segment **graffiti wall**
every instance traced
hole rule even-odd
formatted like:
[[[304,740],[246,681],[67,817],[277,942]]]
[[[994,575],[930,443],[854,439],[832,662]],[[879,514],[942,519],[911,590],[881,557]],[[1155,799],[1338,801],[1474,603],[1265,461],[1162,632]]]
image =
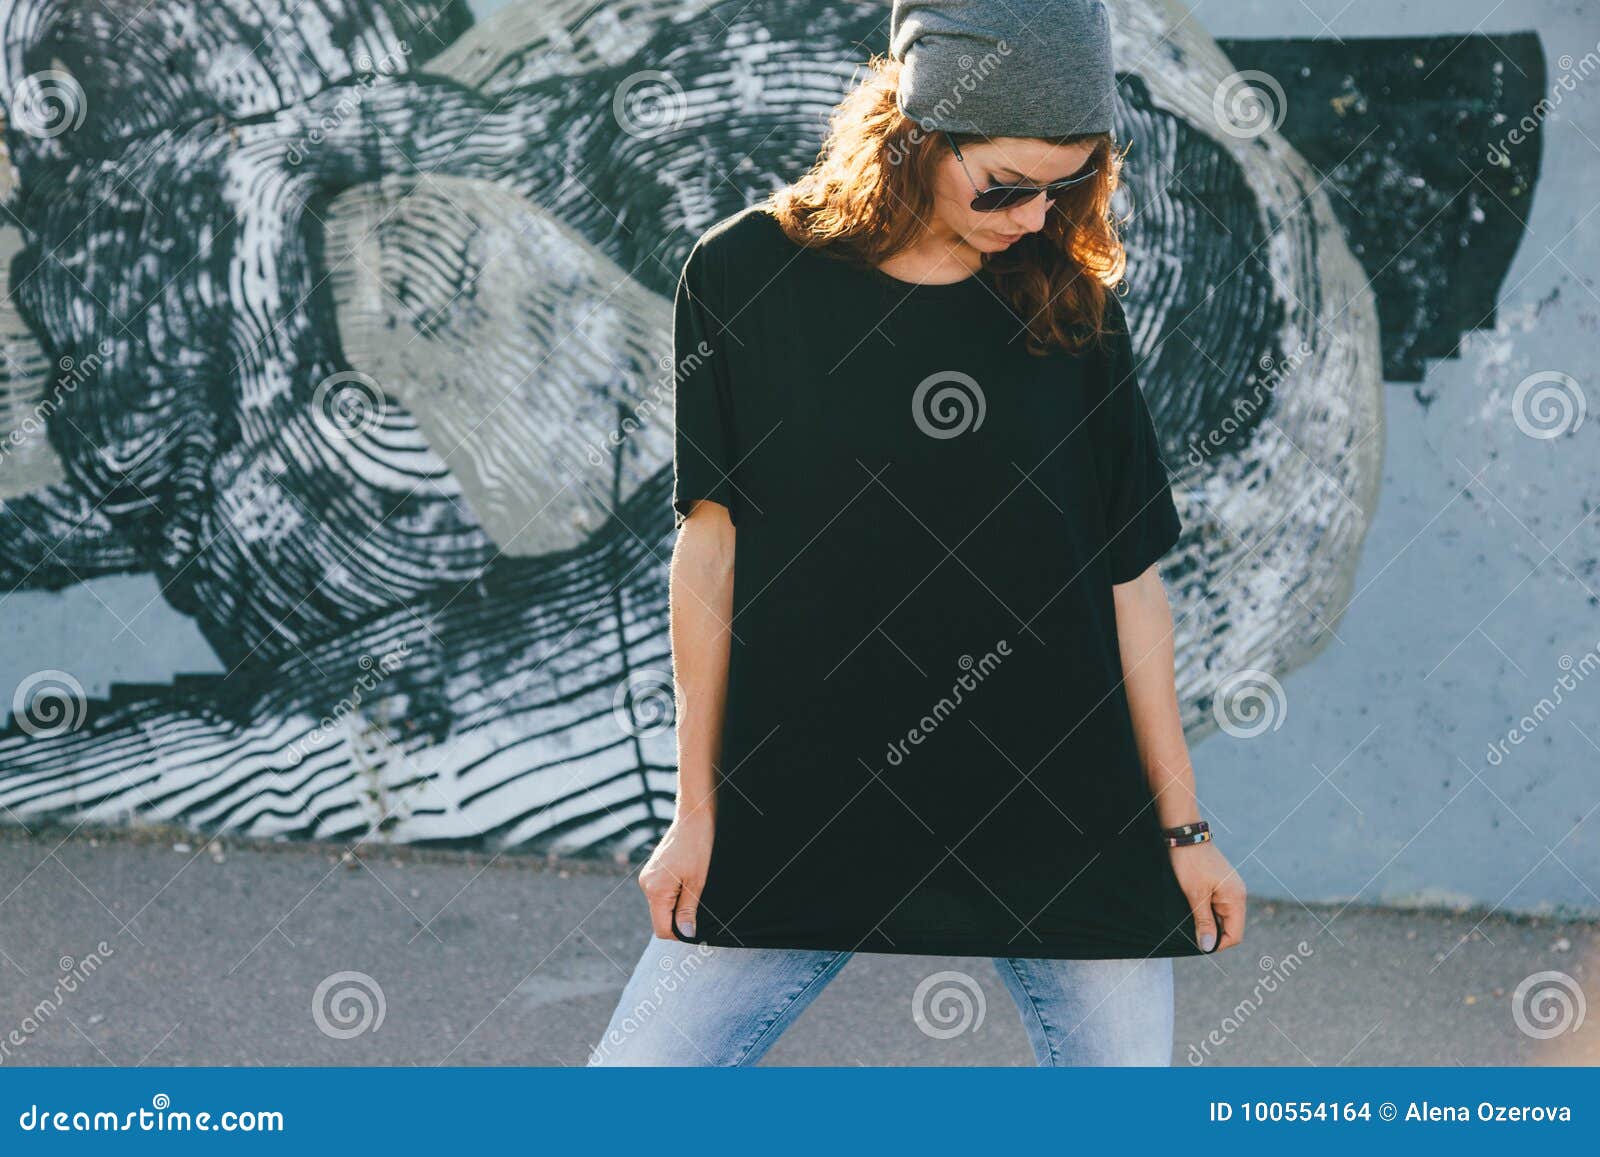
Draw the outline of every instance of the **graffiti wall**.
[[[5,101],[4,360],[0,378],[0,633],[10,721],[0,734],[0,815],[21,823],[171,823],[256,837],[349,837],[559,852],[635,854],[662,830],[674,792],[665,565],[671,547],[671,295],[678,269],[700,230],[799,174],[816,154],[827,111],[887,41],[889,5],[865,0],[6,0],[0,4],[0,100]],[[1375,798],[1354,812],[1309,808],[1310,835],[1286,815],[1302,788],[1338,783],[1340,756],[1410,800],[1464,775],[1440,750],[1403,767],[1362,751],[1360,705],[1427,704],[1418,690],[1342,674],[1342,701],[1300,695],[1317,669],[1407,647],[1407,614],[1374,589],[1400,528],[1379,530],[1395,466],[1427,446],[1437,363],[1495,327],[1502,295],[1527,238],[1542,177],[1552,49],[1535,24],[1498,32],[1439,26],[1365,37],[1230,35],[1196,20],[1174,0],[1112,3],[1121,101],[1117,133],[1131,144],[1123,206],[1140,374],[1175,475],[1186,534],[1164,567],[1178,620],[1178,689],[1218,824],[1263,849],[1243,867],[1264,894],[1386,897],[1432,889],[1493,904],[1499,877],[1453,871],[1446,855],[1370,892],[1345,884],[1346,849],[1417,825]],[[1574,463],[1582,388],[1551,376],[1514,397],[1520,350],[1503,351],[1495,391],[1464,387],[1458,412]],[[1573,529],[1574,582],[1594,586],[1593,521]],[[1428,598],[1446,601],[1469,569],[1493,570],[1464,547]],[[1521,628],[1547,650],[1570,620],[1537,607]],[[1266,838],[1288,822],[1296,852],[1268,863]],[[1476,600],[1453,607],[1463,634],[1485,610]],[[1556,885],[1526,902],[1588,900]],[[1449,476],[1469,488],[1482,453]],[[1592,880],[1600,853],[1571,851]]]

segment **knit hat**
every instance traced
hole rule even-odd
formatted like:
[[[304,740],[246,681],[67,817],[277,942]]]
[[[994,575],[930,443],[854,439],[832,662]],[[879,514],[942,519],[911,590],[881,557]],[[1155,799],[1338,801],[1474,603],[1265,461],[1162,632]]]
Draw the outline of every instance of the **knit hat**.
[[[890,55],[902,62],[897,99],[901,111],[926,129],[978,134],[991,138],[1004,136],[1050,138],[1112,130],[1115,89],[1109,18],[1104,4],[1094,0],[894,0],[890,33]]]

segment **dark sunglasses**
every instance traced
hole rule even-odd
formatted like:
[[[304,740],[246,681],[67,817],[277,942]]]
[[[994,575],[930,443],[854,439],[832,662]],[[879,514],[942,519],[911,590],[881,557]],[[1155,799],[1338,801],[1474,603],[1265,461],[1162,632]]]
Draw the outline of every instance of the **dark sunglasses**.
[[[1003,210],[1031,200],[1041,193],[1052,195],[1082,182],[1095,174],[1098,169],[1091,167],[1071,176],[1043,185],[993,185],[986,189],[979,189],[954,138],[946,131],[945,137],[974,190],[975,195],[970,207],[975,211],[990,212]]]

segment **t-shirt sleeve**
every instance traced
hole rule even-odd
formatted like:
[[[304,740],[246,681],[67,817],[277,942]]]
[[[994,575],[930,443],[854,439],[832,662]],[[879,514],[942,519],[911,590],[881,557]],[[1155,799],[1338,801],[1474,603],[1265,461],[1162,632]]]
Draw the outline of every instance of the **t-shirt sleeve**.
[[[697,243],[688,256],[675,290],[673,321],[674,474],[673,501],[675,528],[680,526],[698,500],[712,500],[727,507],[735,524],[739,520],[733,477],[736,460],[733,415],[726,346],[731,339],[723,327],[728,315],[720,296],[720,281],[703,248]]]
[[[1120,301],[1114,295],[1108,298],[1103,366],[1108,369],[1107,393],[1096,411],[1097,445],[1106,500],[1106,548],[1112,584],[1134,580],[1176,544],[1183,528],[1172,496],[1171,480],[1161,455],[1158,436],[1138,379],[1127,321]]]

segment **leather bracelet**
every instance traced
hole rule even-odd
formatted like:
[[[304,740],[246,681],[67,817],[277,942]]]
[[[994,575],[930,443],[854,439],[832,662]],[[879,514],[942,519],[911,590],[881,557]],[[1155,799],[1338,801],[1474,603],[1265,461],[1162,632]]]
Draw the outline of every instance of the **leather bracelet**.
[[[1208,823],[1203,820],[1171,828],[1163,829],[1162,834],[1167,847],[1186,846],[1209,842],[1212,838]]]

